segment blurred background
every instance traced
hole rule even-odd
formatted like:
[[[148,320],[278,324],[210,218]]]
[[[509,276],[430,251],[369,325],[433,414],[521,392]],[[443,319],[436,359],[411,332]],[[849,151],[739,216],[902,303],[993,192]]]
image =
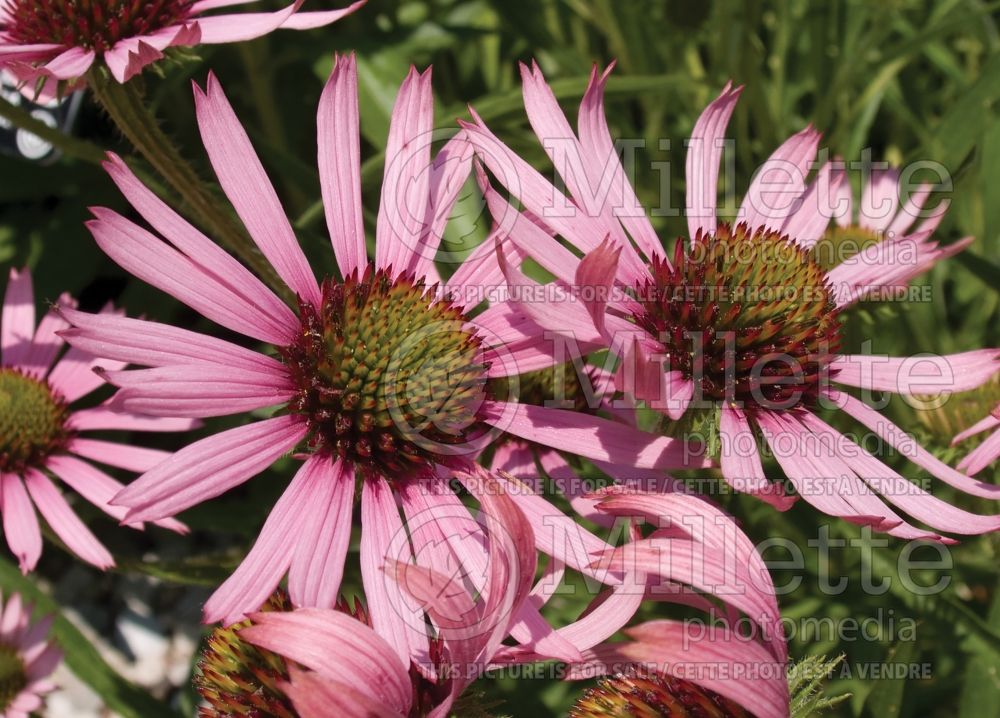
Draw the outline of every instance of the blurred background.
[[[1000,36],[997,29],[999,3],[970,0],[862,2],[654,2],[650,0],[370,0],[365,9],[327,29],[307,33],[277,32],[262,40],[174,55],[139,79],[164,128],[207,178],[211,176],[195,123],[190,84],[215,71],[265,163],[315,267],[332,267],[315,170],[315,108],[335,50],[357,52],[361,93],[363,180],[367,221],[374,227],[390,109],[410,63],[433,66],[437,126],[450,128],[471,103],[495,132],[541,170],[549,165],[524,116],[517,63],[537,60],[572,120],[593,63],[618,62],[607,90],[609,124],[615,137],[643,140],[635,168],[637,194],[647,208],[661,203],[663,162],[671,163],[670,207],[683,206],[683,143],[701,110],[729,79],[747,86],[730,125],[737,197],[756,167],[789,135],[811,122],[824,133],[823,145],[850,161],[870,147],[872,157],[899,165],[923,159],[941,163],[952,176],[951,207],[936,236],[945,243],[973,234],[973,246],[916,281],[930,286],[932,302],[861,305],[850,312],[847,351],[873,340],[870,351],[901,355],[924,351],[944,353],[1000,344]],[[843,630],[797,631],[791,643],[792,657],[845,654],[826,692],[853,694],[829,715],[1000,717],[1000,568],[997,538],[971,538],[947,550],[952,569],[917,571],[923,586],[949,576],[945,590],[919,597],[894,574],[902,551],[915,561],[937,559],[937,550],[866,540],[857,527],[831,521],[829,539],[856,542],[827,552],[815,547],[823,520],[803,502],[785,515],[747,497],[724,498],[754,540],[788,537],[804,550],[805,572],[774,567],[778,586],[803,576],[780,600],[784,614],[797,626],[807,617],[829,619],[829,627],[878,616],[872,633],[847,639]],[[50,545],[38,569],[49,599],[27,584],[5,553],[0,563],[0,588],[34,593],[43,607],[64,612],[57,626],[79,685],[53,699],[51,715],[106,715],[101,706],[132,717],[192,715],[197,701],[188,681],[198,643],[200,603],[244,554],[290,472],[282,465],[182,517],[194,530],[188,537],[120,529],[82,503],[77,507],[120,560],[117,570],[100,575]],[[69,290],[91,311],[112,300],[128,312],[203,330],[219,331],[169,297],[127,276],[100,253],[83,224],[93,204],[129,211],[97,163],[104,148],[132,154],[108,121],[84,93],[68,147],[59,158],[42,163],[0,155],[0,265],[32,268],[39,308]],[[900,400],[889,403],[888,414],[944,460],[955,463],[975,442],[949,449],[950,437],[983,416],[1000,396],[996,385],[930,412],[916,412]],[[496,715],[562,716],[586,685],[547,680],[498,677],[475,685]],[[459,250],[482,240],[490,227],[471,188],[456,211],[446,240]],[[918,678],[873,679],[869,668],[888,664],[930,665]],[[569,594],[555,597],[550,615],[556,625],[578,615],[586,600]],[[938,481],[934,494],[982,514],[998,511],[987,502],[954,496]],[[653,217],[665,242],[685,232],[682,217]],[[818,579],[821,572],[850,578],[844,591],[829,596]],[[885,592],[866,590],[859,579],[865,570],[892,581]],[[194,437],[137,437],[144,444],[176,449]],[[886,460],[910,478],[927,479],[914,465],[889,456]],[[670,615],[667,606],[649,605],[642,616]],[[345,593],[360,588],[359,576],[345,577]],[[306,10],[336,4],[308,0]]]

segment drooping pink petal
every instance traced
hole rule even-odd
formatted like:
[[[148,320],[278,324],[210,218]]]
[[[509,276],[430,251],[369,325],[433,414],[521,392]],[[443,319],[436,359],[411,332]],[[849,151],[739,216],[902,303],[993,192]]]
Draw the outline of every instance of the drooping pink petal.
[[[412,688],[408,673],[408,661],[401,661],[395,648],[386,641],[385,637],[352,617],[336,611],[312,609],[301,609],[294,612],[271,612],[259,613],[252,616],[253,625],[240,629],[240,636],[251,643],[284,656],[322,676],[354,687],[378,704],[386,706],[400,715],[408,715],[412,701]]]
[[[367,0],[358,0],[339,10],[297,12],[282,23],[281,29],[306,30],[323,27],[343,18],[366,4]]]
[[[815,430],[828,432],[846,449],[838,451],[839,456],[866,483],[912,517],[937,530],[961,534],[977,534],[995,531],[1000,527],[1000,516],[985,516],[965,511],[941,500],[930,494],[915,483],[907,480],[881,462],[863,447],[845,437],[817,417],[807,413],[803,418],[803,423]]]
[[[35,330],[35,316],[34,297],[31,274],[27,269],[19,271],[11,267],[0,319],[0,358],[3,366],[19,366],[28,355]]]
[[[4,533],[9,547],[18,560],[21,573],[26,574],[35,568],[42,550],[42,537],[34,507],[20,476],[10,473],[0,475],[0,509],[2,513]]]
[[[622,463],[639,468],[659,468],[698,467],[707,465],[707,458],[701,454],[696,455],[691,446],[682,441],[648,433],[598,417],[585,416],[570,411],[523,404],[507,404],[489,401],[484,407],[489,414],[487,421],[502,431],[561,450],[584,457],[614,463]]]
[[[686,206],[689,235],[692,239],[700,233],[705,234],[712,233],[717,229],[716,212],[719,167],[721,159],[726,128],[743,88],[738,86],[734,90],[728,82],[718,97],[703,110],[692,131],[688,146],[685,169],[686,184]]]
[[[40,472],[31,468],[25,475],[26,486],[33,502],[51,528],[73,553],[83,560],[103,570],[114,566],[114,560],[110,553],[98,540],[73,511],[66,500],[52,482]]]
[[[95,51],[75,47],[64,51],[45,64],[45,74],[58,80],[70,80],[83,76],[91,66],[95,58]]]
[[[258,609],[273,592],[293,562],[293,558],[301,548],[298,540],[302,535],[300,527],[311,522],[316,511],[322,512],[327,508],[313,499],[328,477],[328,458],[316,455],[303,464],[271,510],[251,550],[233,573],[213,594],[204,606],[203,618],[206,623],[222,622],[226,625],[236,622]]]
[[[393,267],[397,272],[410,265],[413,253],[420,250],[419,241],[424,229],[423,222],[428,204],[433,120],[433,98],[431,88],[431,70],[420,73],[413,66],[400,88],[392,111],[385,155],[386,159],[376,229],[376,266],[381,269]]]
[[[128,508],[127,521],[143,521],[171,516],[198,503],[217,496],[264,470],[279,457],[292,449],[307,434],[307,428],[298,416],[280,416],[221,432],[189,445],[177,452],[169,459],[138,478],[114,498],[114,505]]]
[[[831,376],[835,382],[859,388],[907,395],[918,394],[935,394],[943,391],[956,392],[972,390],[982,385],[1000,370],[1000,349],[981,349],[950,355],[919,354],[908,357],[893,357],[874,355],[843,355],[830,363]]]
[[[304,300],[319,306],[321,298],[318,284],[271,183],[266,174],[243,128],[214,75],[209,74],[206,91],[194,87],[196,113],[203,142],[219,181],[254,241],[282,279]],[[240,15],[239,28],[251,28],[254,21],[247,15]],[[204,41],[206,21],[200,21]]]
[[[298,326],[297,318],[287,305],[272,292],[262,281],[214,242],[197,230],[146,187],[117,155],[110,153],[103,166],[124,196],[152,227],[178,249],[242,301],[256,320],[262,340],[281,345],[292,341]]]
[[[299,538],[292,558],[288,580],[289,594],[294,605],[298,607],[332,608],[337,600],[344,569],[344,563],[351,537],[353,501],[355,488],[354,466],[345,462],[324,457],[318,460],[310,459],[315,476],[310,489],[310,511],[300,522]]]
[[[390,643],[400,662],[407,666],[412,658],[419,665],[429,663],[427,635],[423,632],[422,613],[411,608],[397,585],[383,570],[387,560],[409,561],[412,553],[390,486],[383,477],[377,476],[363,482],[361,502],[362,536],[360,558],[363,581],[371,624],[375,631]]]
[[[323,202],[327,225],[337,262],[343,276],[362,271],[367,262],[361,195],[358,93],[356,62],[354,54],[335,56],[333,70],[320,98],[317,117],[318,163]]]
[[[779,484],[771,483],[765,475],[761,461],[758,446],[748,421],[741,410],[730,407],[723,407],[720,415],[721,467],[723,477],[731,487],[739,491],[751,494],[771,504],[780,511],[788,510],[795,501],[795,497],[786,495]]]

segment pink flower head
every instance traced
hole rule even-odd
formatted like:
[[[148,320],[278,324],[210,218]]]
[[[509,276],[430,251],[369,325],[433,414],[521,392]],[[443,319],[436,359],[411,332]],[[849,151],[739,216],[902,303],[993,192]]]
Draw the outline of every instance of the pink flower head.
[[[362,215],[356,67],[353,57],[339,57],[318,109],[319,175],[336,265],[318,282],[248,138],[213,76],[205,92],[195,88],[197,118],[209,157],[222,186],[254,241],[299,301],[294,311],[250,272],[166,206],[114,156],[105,166],[136,210],[165,241],[108,209],[97,209],[89,227],[103,250],[124,268],[229,329],[275,348],[269,355],[205,335],[149,321],[71,313],[74,328],[65,334],[74,345],[151,368],[105,374],[118,388],[116,407],[152,415],[208,417],[281,407],[274,416],[197,441],[146,474],[115,498],[132,521],[170,516],[216,496],[254,476],[291,451],[305,452],[307,459],[276,504],[247,558],[205,605],[205,620],[231,622],[256,609],[287,573],[289,594],[296,607],[333,607],[350,539],[356,480],[360,481],[361,567],[373,629],[393,645],[402,661],[427,661],[427,638],[400,614],[420,612],[382,572],[388,553],[396,560],[429,552],[462,566],[482,565],[475,543],[446,538],[469,535],[469,513],[446,481],[453,470],[474,471],[474,457],[502,430],[593,459],[661,469],[687,464],[683,444],[598,417],[520,404],[493,394],[490,381],[551,365],[554,359],[525,315],[502,303],[473,315],[481,284],[498,286],[503,280],[490,245],[478,250],[450,277],[448,293],[440,287],[434,260],[448,216],[471,165],[472,150],[461,133],[450,140],[432,161],[430,141],[433,119],[430,74],[412,70],[399,91],[391,121],[372,264],[367,259]],[[536,531],[574,523],[554,509],[556,522],[530,515]],[[530,603],[522,619],[534,622]]]
[[[42,552],[42,537],[36,509],[70,550],[85,561],[103,569],[114,566],[114,559],[74,512],[51,478],[56,476],[87,501],[121,521],[126,511],[108,502],[124,486],[91,464],[90,460],[138,473],[150,469],[168,456],[166,452],[85,437],[86,432],[98,430],[176,431],[191,428],[191,419],[153,418],[114,412],[107,405],[74,409],[72,405],[104,384],[92,370],[99,364],[116,369],[125,365],[114,361],[102,362],[82,349],[72,348],[56,361],[65,344],[57,333],[70,325],[60,315],[75,303],[65,294],[36,326],[34,296],[30,272],[11,270],[0,321],[0,509],[7,544],[18,559],[22,572],[33,570]],[[176,531],[186,530],[178,522],[168,519],[156,523]],[[128,520],[129,525],[141,529],[141,522]],[[116,316],[109,308],[101,316]]]
[[[1000,529],[1000,516],[978,516],[944,503],[888,467],[866,449],[820,418],[815,409],[821,405],[840,409],[934,476],[969,494],[1000,499],[1000,487],[976,481],[941,462],[885,417],[835,385],[910,396],[979,387],[1000,369],[997,349],[978,350],[950,356],[883,357],[839,354],[840,311],[858,298],[857,287],[881,280],[897,282],[891,250],[871,263],[844,264],[827,273],[796,238],[817,238],[830,220],[816,211],[815,195],[830,191],[831,166],[821,167],[810,184],[805,181],[821,136],[809,126],[783,143],[754,176],[733,226],[716,218],[717,182],[725,129],[742,89],[729,86],[703,111],[692,132],[686,164],[689,241],[678,241],[670,258],[639,203],[616,154],[602,108],[607,73],[594,72],[580,108],[577,133],[571,128],[538,67],[521,67],[527,116],[569,191],[567,197],[508,148],[477,117],[462,126],[485,166],[526,208],[518,212],[485,182],[486,199],[503,240],[497,252],[514,296],[540,296],[542,288],[518,269],[518,252],[529,255],[554,276],[559,300],[515,304],[545,329],[587,346],[602,345],[621,359],[615,383],[631,401],[641,401],[676,421],[690,410],[707,430],[708,446],[716,445],[725,479],[737,489],[758,495],[783,510],[792,502],[764,474],[757,441],[764,440],[798,493],[819,510],[902,537],[941,539],[940,534],[908,524],[892,506],[937,530],[968,535]],[[555,237],[565,239],[586,255],[581,261]]]
[[[1000,404],[998,404],[989,415],[953,438],[952,445],[959,443],[975,435],[988,430],[993,430],[991,434],[977,447],[967,454],[958,465],[958,468],[971,476],[976,474],[1000,457]]]
[[[32,83],[38,80],[74,81],[86,74],[96,61],[102,61],[118,82],[126,82],[148,65],[162,58],[166,48],[248,41],[281,28],[304,30],[328,25],[357,10],[366,0],[361,0],[339,10],[314,12],[298,12],[305,0],[297,0],[281,11],[211,15],[205,13],[224,7],[251,3],[255,0],[160,0],[154,3],[138,0],[0,0],[0,66],[6,67],[23,80]]]
[[[23,604],[19,594],[12,594],[4,604],[0,599],[0,663],[3,667],[3,681],[0,687],[0,714],[6,718],[26,718],[39,712],[43,706],[43,696],[56,688],[49,678],[62,659],[62,652],[48,640],[53,621],[51,616],[32,623],[32,606]]]

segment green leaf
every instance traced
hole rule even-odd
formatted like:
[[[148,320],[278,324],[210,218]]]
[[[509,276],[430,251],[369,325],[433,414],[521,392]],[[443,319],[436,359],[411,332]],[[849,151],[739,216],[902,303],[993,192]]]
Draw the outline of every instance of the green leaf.
[[[865,705],[870,715],[874,718],[894,718],[900,714],[907,679],[893,677],[879,681],[877,689],[872,691]],[[910,665],[918,655],[916,641],[901,641],[890,651],[885,663],[890,667],[897,664]]]
[[[25,601],[34,604],[37,614],[55,616],[52,634],[64,653],[64,661],[77,677],[93,689],[104,700],[105,707],[126,718],[180,718],[180,714],[154,698],[149,693],[120,676],[106,663],[97,650],[77,628],[62,614],[60,606],[6,559],[0,559],[0,582],[5,594],[19,593]]]
[[[959,705],[959,718],[1000,718],[1000,657],[986,651],[981,652],[970,660],[963,685]],[[1000,633],[1000,590],[995,590],[987,622],[994,631]]]

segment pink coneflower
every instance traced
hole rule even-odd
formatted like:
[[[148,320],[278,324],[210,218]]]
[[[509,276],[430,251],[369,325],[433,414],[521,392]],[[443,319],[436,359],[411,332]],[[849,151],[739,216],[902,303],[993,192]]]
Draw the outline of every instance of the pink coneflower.
[[[480,284],[496,285],[503,281],[488,245],[457,269],[446,292],[438,287],[434,258],[447,218],[471,165],[471,148],[461,135],[450,140],[432,163],[429,139],[433,121],[430,73],[411,72],[399,91],[391,121],[373,264],[367,261],[362,217],[356,72],[353,57],[339,57],[321,99],[318,114],[319,172],[337,270],[318,283],[248,138],[214,77],[209,78],[207,92],[195,91],[197,117],[208,154],[222,186],[261,251],[298,298],[297,312],[283,303],[250,272],[166,206],[114,156],[105,166],[125,196],[166,242],[111,211],[97,208],[89,226],[99,245],[121,266],[229,329],[274,347],[274,357],[212,337],[149,321],[69,313],[75,328],[65,334],[72,343],[110,358],[153,368],[104,374],[119,390],[115,406],[145,414],[209,417],[279,406],[275,416],[195,442],[146,474],[115,498],[131,521],[169,516],[216,496],[258,474],[287,452],[305,451],[309,456],[274,508],[248,557],[205,605],[205,620],[231,622],[256,609],[287,573],[289,594],[297,607],[331,607],[337,595],[350,536],[356,480],[361,482],[361,567],[373,628],[393,644],[402,659],[427,654],[426,637],[401,617],[404,596],[380,572],[393,541],[404,535],[400,505],[413,537],[412,553],[453,551],[460,565],[478,560],[475,548],[441,541],[441,537],[468,535],[468,512],[447,484],[449,470],[473,467],[473,459],[499,427],[566,451],[599,460],[663,469],[686,463],[681,443],[569,411],[519,405],[490,397],[486,382],[550,365],[553,361],[528,319],[503,303],[472,317],[466,309],[480,303]],[[557,515],[535,531],[576,524]],[[406,541],[394,551],[410,551]]]
[[[977,474],[1000,456],[1000,404],[998,404],[989,415],[972,426],[955,436],[951,444],[954,445],[982,432],[993,429],[994,430],[982,443],[963,458],[958,465],[959,469],[971,475]]]
[[[161,59],[167,48],[246,41],[280,29],[312,29],[335,22],[363,5],[366,0],[361,0],[337,11],[299,12],[304,0],[298,0],[282,10],[274,12],[204,15],[214,9],[249,3],[255,0],[103,0],[0,0],[0,64],[9,68],[23,80],[32,83],[37,80],[74,81],[86,74],[96,61],[103,61],[117,82],[125,82],[151,63]]]
[[[91,371],[98,360],[84,351],[73,347],[53,366],[65,343],[56,333],[69,326],[57,313],[74,303],[66,294],[36,327],[34,296],[30,272],[12,270],[6,290],[0,330],[0,513],[8,546],[17,557],[23,573],[34,569],[42,552],[42,537],[36,509],[70,550],[85,561],[103,569],[115,565],[112,556],[78,517],[52,480],[53,474],[93,505],[121,521],[126,512],[108,502],[124,486],[85,460],[133,471],[144,472],[169,456],[168,452],[84,437],[85,432],[109,430],[177,431],[192,427],[191,419],[152,418],[114,412],[104,405],[74,409],[71,405],[100,387],[104,382]],[[176,531],[185,530],[176,520],[157,522]],[[125,364],[111,363],[117,369]],[[101,316],[113,316],[110,310]]]
[[[41,709],[43,705],[43,696],[55,688],[49,677],[62,659],[62,652],[48,640],[53,619],[48,617],[32,623],[32,606],[23,604],[19,594],[12,594],[4,605],[0,599],[0,714],[6,718],[27,718]]]
[[[601,341],[621,358],[619,388],[676,421],[682,418],[701,426],[709,447],[721,456],[722,474],[735,488],[757,494],[783,509],[789,502],[765,476],[757,446],[762,437],[801,496],[823,511],[903,537],[941,538],[905,522],[885,500],[935,529],[969,535],[1000,528],[1000,517],[974,515],[944,503],[890,469],[865,448],[827,424],[815,411],[820,404],[838,407],[931,474],[969,494],[998,498],[1000,487],[978,482],[942,463],[868,405],[830,384],[909,395],[975,389],[1000,369],[997,350],[978,350],[950,356],[882,357],[839,354],[840,311],[858,297],[857,292],[836,293],[830,276],[794,238],[818,236],[830,220],[816,212],[815,195],[829,191],[831,168],[826,164],[808,187],[804,180],[819,143],[819,134],[809,127],[784,142],[754,177],[734,226],[716,219],[717,181],[725,128],[741,90],[727,87],[696,122],[686,163],[689,241],[679,240],[670,259],[640,206],[612,146],[603,111],[603,90],[607,75],[595,71],[581,106],[577,135],[570,127],[538,68],[522,68],[527,116],[573,196],[567,198],[494,136],[478,118],[464,129],[489,171],[523,203],[525,215],[495,197],[490,208],[507,239],[553,274],[564,295],[558,304],[523,302],[519,306],[546,329],[588,344]],[[856,286],[882,276],[897,280],[886,264],[849,263],[835,281]],[[530,296],[539,288],[498,251],[513,291]],[[582,261],[554,238],[559,234],[587,255]]]

